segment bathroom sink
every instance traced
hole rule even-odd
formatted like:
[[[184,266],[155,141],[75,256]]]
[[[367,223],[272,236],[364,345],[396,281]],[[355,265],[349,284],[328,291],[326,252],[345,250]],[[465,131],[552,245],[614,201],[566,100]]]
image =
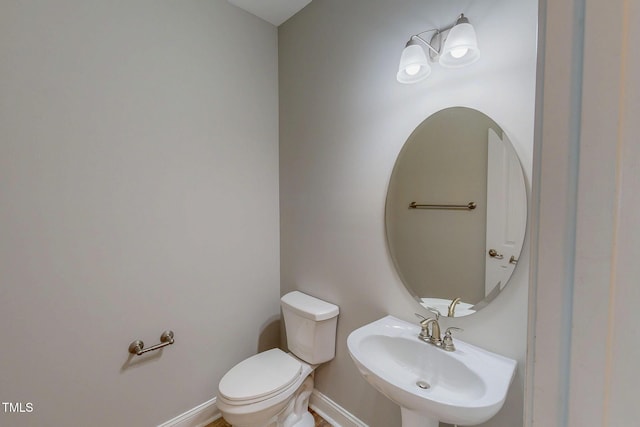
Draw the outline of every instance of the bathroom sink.
[[[454,338],[456,350],[449,352],[419,339],[420,326],[388,316],[353,331],[349,336],[347,342],[350,354],[360,372],[371,385],[391,400],[401,406],[402,427],[438,427],[439,422],[461,425],[474,425],[483,423],[495,415],[503,405],[509,387],[515,373],[516,361],[466,343]]]

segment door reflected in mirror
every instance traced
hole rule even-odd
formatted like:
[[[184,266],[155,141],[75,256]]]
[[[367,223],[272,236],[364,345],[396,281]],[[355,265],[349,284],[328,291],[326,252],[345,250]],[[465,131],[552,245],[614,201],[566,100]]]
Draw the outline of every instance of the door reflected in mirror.
[[[399,275],[408,291],[423,305],[437,309],[442,315],[458,317],[472,314],[490,303],[507,284],[517,265],[525,235],[527,206],[525,180],[519,159],[510,141],[501,128],[488,116],[476,110],[463,107],[452,107],[435,113],[420,124],[410,136],[399,154],[391,177],[387,196],[385,217],[387,237],[390,252]]]

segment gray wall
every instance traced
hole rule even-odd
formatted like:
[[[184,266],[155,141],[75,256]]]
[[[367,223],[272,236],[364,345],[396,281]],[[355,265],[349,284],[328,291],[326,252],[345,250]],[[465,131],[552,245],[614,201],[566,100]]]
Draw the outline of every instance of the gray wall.
[[[279,313],[277,42],[276,28],[222,1],[139,1],[116,2],[70,0],[62,1],[3,1],[0,10],[0,321],[3,329],[0,351],[0,395],[2,402],[33,402],[32,414],[0,414],[0,426],[149,426],[159,424],[213,397],[220,377],[239,360],[256,352],[263,324]],[[161,352],[130,359],[126,348],[135,338],[154,345],[164,329],[174,329],[177,343]]]
[[[476,2],[458,1],[443,2],[364,0],[316,0],[279,28],[281,269],[282,293],[296,288],[340,305],[336,359],[317,369],[316,388],[373,427],[400,426],[400,409],[374,390],[359,375],[346,349],[346,337],[355,328],[388,314],[414,322],[413,312],[424,312],[403,288],[387,252],[384,229],[384,208],[387,185],[397,155],[414,128],[435,111],[457,105],[478,109],[491,117],[505,131],[522,160],[528,183],[530,179],[533,140],[537,2],[532,0]],[[472,316],[442,322],[465,328],[460,338],[519,360],[518,371],[503,410],[486,425],[494,427],[511,427],[522,424],[524,371],[527,325],[528,241],[510,284],[491,306]],[[463,11],[476,27],[483,58],[468,69],[446,70],[435,65],[428,81],[406,87],[395,80],[400,53],[410,35],[426,29],[449,24]]]

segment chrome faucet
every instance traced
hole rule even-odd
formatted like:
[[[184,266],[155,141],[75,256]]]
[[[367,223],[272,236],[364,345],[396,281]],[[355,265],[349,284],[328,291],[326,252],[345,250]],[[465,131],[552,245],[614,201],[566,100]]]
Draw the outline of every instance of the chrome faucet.
[[[441,346],[442,344],[441,334],[440,330],[440,326],[437,318],[430,318],[427,322],[427,327],[430,323],[431,326],[430,343],[435,345],[437,346]]]
[[[428,342],[437,346],[442,346],[442,341],[440,327],[439,322],[440,312],[436,309],[431,307],[427,307],[428,310],[435,314],[435,318],[427,318],[417,313],[415,313],[417,317],[422,319],[420,322],[421,327],[421,331],[418,338],[426,342]]]
[[[452,301],[448,307],[448,317],[454,317],[455,313],[455,308],[457,304],[461,302],[461,298],[459,297],[458,297],[453,300]]]
[[[442,342],[440,329],[439,320],[441,314],[439,310],[435,308],[431,307],[427,307],[427,310],[434,314],[435,318],[430,322],[431,326],[431,333],[430,342],[437,346],[441,346]]]
[[[427,318],[417,313],[414,314],[421,319],[420,321],[421,331],[417,337],[421,340],[432,344],[446,351],[455,351],[455,347],[451,333],[453,331],[463,331],[463,328],[453,327],[447,328],[444,338],[441,337],[441,330],[438,321],[441,313],[436,309],[431,307],[427,307],[428,310],[435,314],[435,317]],[[429,331],[429,326],[432,329]]]

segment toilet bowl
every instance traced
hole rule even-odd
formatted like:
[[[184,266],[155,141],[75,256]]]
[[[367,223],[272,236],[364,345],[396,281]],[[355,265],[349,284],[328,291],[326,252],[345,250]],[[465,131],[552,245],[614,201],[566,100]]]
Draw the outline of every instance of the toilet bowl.
[[[294,290],[282,297],[281,302],[290,354],[278,349],[272,349],[253,356],[237,364],[223,376],[218,387],[217,405],[226,421],[236,427],[314,427],[314,419],[308,411],[308,401],[313,388],[313,372],[319,364],[333,359],[335,352],[335,336],[337,321],[338,307],[334,305]]]
[[[313,380],[311,374],[315,368],[278,349],[272,349],[245,360],[230,370],[220,382],[217,405],[226,420],[235,427],[292,426],[306,427],[306,424],[295,424],[298,418],[302,419],[307,411],[308,398],[313,388]],[[301,411],[294,415],[296,403]]]

